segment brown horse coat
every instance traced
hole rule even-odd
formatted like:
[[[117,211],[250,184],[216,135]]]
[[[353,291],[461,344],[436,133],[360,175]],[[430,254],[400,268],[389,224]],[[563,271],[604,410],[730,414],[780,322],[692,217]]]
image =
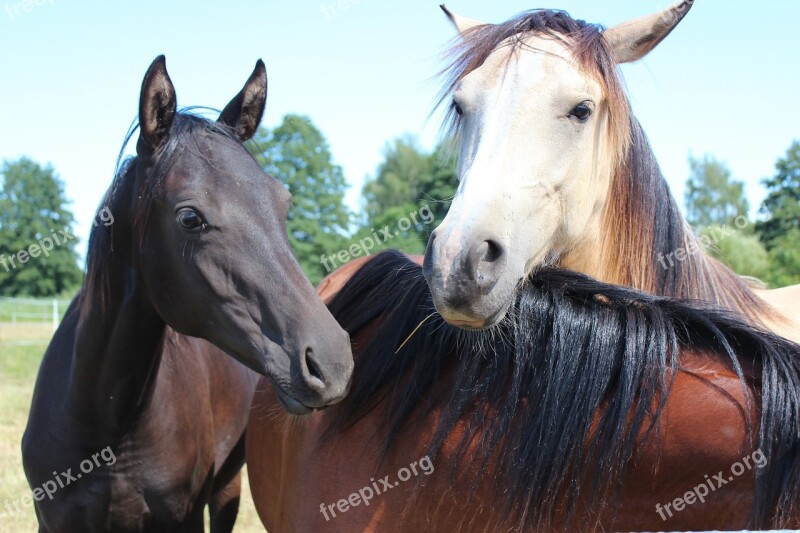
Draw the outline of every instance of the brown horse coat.
[[[388,454],[382,462],[388,406],[397,390],[385,391],[384,401],[374,398],[374,408],[328,435],[348,401],[302,419],[282,414],[267,383],[262,380],[256,392],[247,437],[248,472],[258,512],[270,533],[318,531],[359,532],[405,532],[506,531],[519,530],[503,511],[504,495],[494,481],[503,477],[490,466],[481,474],[477,462],[459,462],[458,448],[468,422],[458,422],[433,461],[433,473],[420,472],[419,462],[429,453],[441,412],[438,405],[429,410],[422,400],[388,446]],[[657,424],[656,439],[650,438],[637,448],[631,460],[619,494],[603,503],[585,501],[577,506],[581,530],[695,530],[743,528],[748,525],[754,501],[754,478],[759,464],[775,459],[758,454],[756,439],[749,437],[746,412],[748,403],[739,377],[724,355],[702,350],[682,349],[678,369]],[[346,265],[323,281],[318,290],[328,302],[369,259],[361,259]],[[385,325],[376,321],[361,329],[353,338],[356,367],[355,386],[359,387],[359,357],[371,338],[379,338]],[[453,367],[447,367],[431,389],[419,393],[431,398],[451,385]],[[562,504],[544,530],[561,531],[565,526]],[[365,506],[365,488],[384,489],[383,478],[390,482],[385,494],[375,494]],[[402,482],[399,475],[416,463],[419,473]],[[396,347],[385,346],[385,358],[391,358]],[[800,526],[800,516],[794,515],[787,525]],[[760,386],[752,380],[749,386],[758,397]],[[745,363],[747,376],[754,376],[753,366]],[[759,410],[754,404],[750,414],[756,418]],[[470,491],[480,474],[475,494]]]

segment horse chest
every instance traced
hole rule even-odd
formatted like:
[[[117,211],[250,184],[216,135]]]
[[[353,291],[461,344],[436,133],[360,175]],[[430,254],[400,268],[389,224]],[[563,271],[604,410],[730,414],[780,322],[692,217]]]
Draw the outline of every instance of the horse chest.
[[[185,448],[178,453],[170,445],[170,441],[166,441],[160,446],[137,447],[134,443],[124,443],[113,470],[102,485],[105,493],[100,497],[93,498],[93,504],[98,507],[98,512],[106,512],[109,530],[139,532],[172,527],[176,528],[185,522],[192,512],[198,497],[210,486],[214,471],[214,460],[213,451]]]

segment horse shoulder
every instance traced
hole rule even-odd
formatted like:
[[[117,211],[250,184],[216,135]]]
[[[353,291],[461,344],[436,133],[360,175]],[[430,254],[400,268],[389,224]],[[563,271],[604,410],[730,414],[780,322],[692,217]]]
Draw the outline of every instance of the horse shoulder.
[[[340,267],[324,278],[317,287],[317,293],[324,302],[328,303],[360,269],[368,263],[374,256],[365,256],[353,260]],[[409,259],[419,265],[422,265],[424,257],[419,255],[406,255]]]

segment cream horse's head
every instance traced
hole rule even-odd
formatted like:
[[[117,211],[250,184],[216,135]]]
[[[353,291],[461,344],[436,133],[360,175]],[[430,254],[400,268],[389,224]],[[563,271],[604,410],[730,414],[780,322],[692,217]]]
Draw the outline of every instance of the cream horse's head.
[[[497,323],[505,316],[520,282],[536,267],[554,261],[582,242],[600,237],[593,233],[606,208],[612,176],[627,152],[630,141],[630,111],[616,65],[642,59],[673,30],[691,8],[693,1],[685,1],[663,12],[631,21],[607,30],[571,18],[564,12],[542,10],[525,13],[501,25],[492,25],[462,18],[442,7],[462,36],[455,50],[448,95],[452,95],[452,111],[459,137],[458,165],[459,187],[447,216],[429,240],[424,269],[437,310],[451,324],[471,328],[485,328]]]

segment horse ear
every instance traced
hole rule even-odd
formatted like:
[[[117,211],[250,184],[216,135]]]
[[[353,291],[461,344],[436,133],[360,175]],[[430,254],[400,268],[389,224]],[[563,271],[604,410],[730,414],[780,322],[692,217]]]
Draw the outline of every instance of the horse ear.
[[[450,10],[442,3],[440,7],[447,17],[461,35],[463,35],[470,30],[478,26],[485,25],[486,23],[473,19],[462,17]]]
[[[637,61],[645,56],[657,46],[681,22],[693,5],[695,0],[685,0],[659,13],[639,18],[616,26],[605,31],[603,35],[608,43],[618,64]]]
[[[252,74],[241,91],[231,101],[224,109],[217,121],[233,128],[242,142],[248,140],[254,136],[260,124],[265,110],[268,84],[265,63],[259,58]]]
[[[177,108],[177,103],[175,89],[166,69],[165,55],[160,55],[153,62],[149,68],[143,81],[140,98],[139,113],[139,121],[141,129],[141,136],[151,149],[157,149],[167,138],[174,119]]]

